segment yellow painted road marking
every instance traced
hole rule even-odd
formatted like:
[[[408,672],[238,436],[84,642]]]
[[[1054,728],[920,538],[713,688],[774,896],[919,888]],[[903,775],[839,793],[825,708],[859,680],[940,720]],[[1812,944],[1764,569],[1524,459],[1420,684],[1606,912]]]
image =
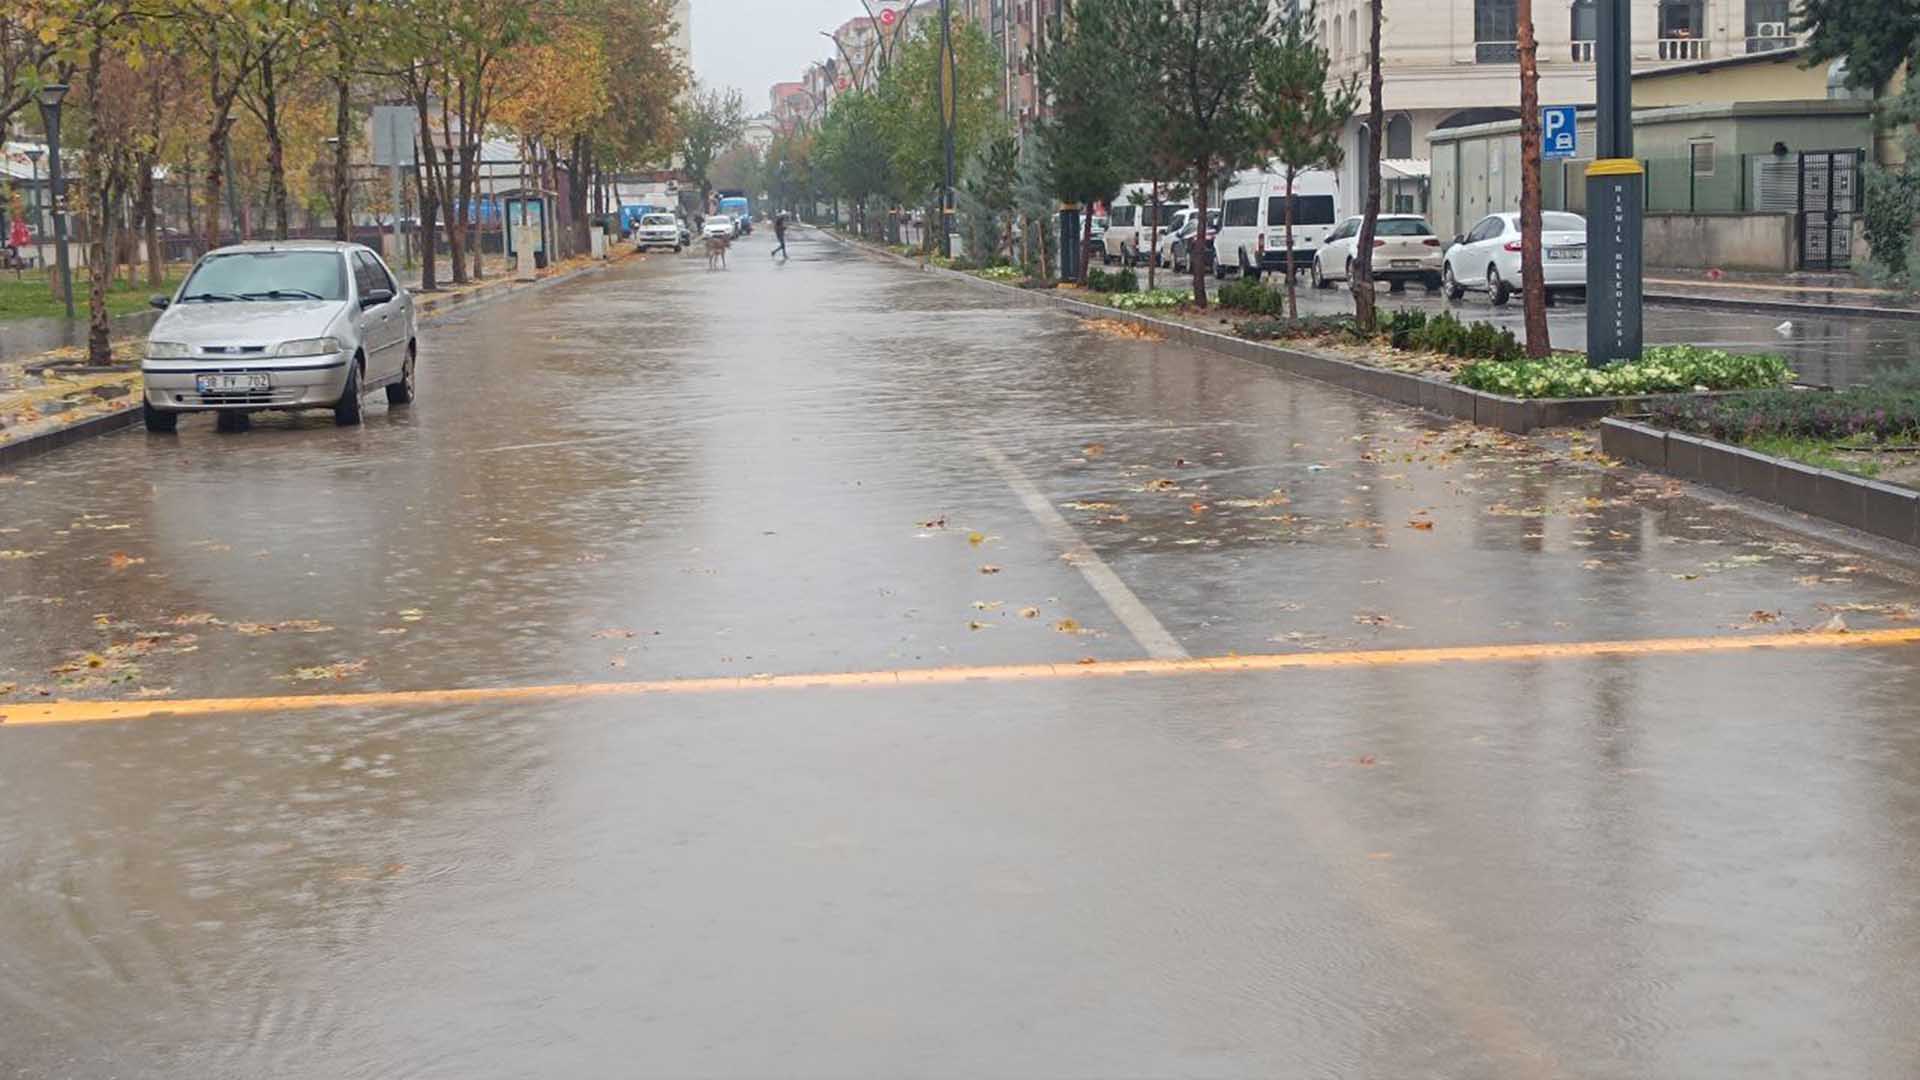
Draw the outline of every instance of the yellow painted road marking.
[[[332,693],[259,697],[118,701],[64,701],[0,705],[0,726],[10,727],[131,720],[166,715],[206,715],[346,708],[401,708],[737,691],[919,686],[961,683],[1088,679],[1125,676],[1166,676],[1467,663],[1488,663],[1779,650],[1878,648],[1920,644],[1920,627],[1848,633],[1793,633],[1560,643],[1539,643],[1290,654],[1237,655],[1184,659],[1151,659],[1070,664],[1036,664],[539,685],[408,691]]]

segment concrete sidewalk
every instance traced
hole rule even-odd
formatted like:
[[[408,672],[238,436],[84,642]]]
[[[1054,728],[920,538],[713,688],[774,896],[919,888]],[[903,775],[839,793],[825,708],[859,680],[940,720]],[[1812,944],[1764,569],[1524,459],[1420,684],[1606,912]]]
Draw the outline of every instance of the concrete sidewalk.
[[[1728,272],[1711,279],[1705,271],[1650,268],[1645,274],[1645,294],[1649,302],[1689,306],[1732,307],[1788,313],[1805,308],[1829,315],[1837,314],[1920,320],[1920,294],[1865,286],[1853,274],[1811,274],[1776,275]]]

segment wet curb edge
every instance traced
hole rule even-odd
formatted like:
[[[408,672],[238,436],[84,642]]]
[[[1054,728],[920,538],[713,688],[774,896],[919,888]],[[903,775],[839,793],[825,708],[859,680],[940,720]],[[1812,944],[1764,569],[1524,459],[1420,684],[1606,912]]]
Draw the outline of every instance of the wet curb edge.
[[[1803,464],[1710,439],[1674,432],[1617,417],[1601,421],[1601,445],[1605,454],[1667,475],[1778,505],[1846,527],[1911,546],[1920,546],[1920,492]]]

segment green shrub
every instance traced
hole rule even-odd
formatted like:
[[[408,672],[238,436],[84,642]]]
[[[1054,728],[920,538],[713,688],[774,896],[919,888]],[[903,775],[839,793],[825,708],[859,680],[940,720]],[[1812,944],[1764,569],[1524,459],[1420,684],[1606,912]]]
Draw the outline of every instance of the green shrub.
[[[1176,308],[1192,302],[1192,294],[1189,290],[1156,289],[1150,291],[1135,293],[1116,294],[1110,297],[1109,302],[1113,307],[1124,310],[1154,309],[1159,310]]]
[[[1407,351],[1415,348],[1414,341],[1427,330],[1429,319],[1427,313],[1416,309],[1403,309],[1390,314],[1383,331],[1392,347],[1397,350]]]
[[[1024,272],[1014,267],[1006,265],[993,265],[977,271],[977,276],[989,280],[1003,282],[1010,282],[1021,278],[1025,276]]]
[[[1597,369],[1587,367],[1583,355],[1562,353],[1540,360],[1481,361],[1465,366],[1456,377],[1457,383],[1472,389],[1525,398],[1562,398],[1684,393],[1700,390],[1740,390],[1782,387],[1795,377],[1782,357],[1767,355],[1740,355],[1688,345],[1648,348],[1640,361],[1616,363]]]
[[[1110,272],[1097,268],[1089,269],[1087,280],[1087,289],[1096,292],[1114,294],[1136,293],[1140,291],[1140,283],[1137,275],[1132,269],[1124,269]]]
[[[1362,335],[1350,316],[1309,316],[1297,319],[1273,318],[1246,321],[1235,325],[1235,335],[1252,340],[1301,340],[1334,337],[1359,339]]]
[[[1419,311],[1398,311],[1389,318],[1385,331],[1393,347],[1404,350],[1433,352],[1471,359],[1512,360],[1520,358],[1525,352],[1511,331],[1497,328],[1487,323],[1465,324],[1449,312],[1441,312],[1430,317]]]
[[[1800,439],[1839,440],[1861,437],[1884,441],[1910,442],[1920,437],[1920,392],[1871,385],[1835,393],[1777,390],[1712,399],[1673,399],[1653,403],[1651,410],[1656,423],[1684,432],[1707,435],[1727,441],[1750,442],[1766,439]]]
[[[1222,307],[1255,315],[1278,317],[1285,316],[1285,298],[1283,294],[1251,279],[1239,279],[1220,287],[1215,295],[1216,302]]]

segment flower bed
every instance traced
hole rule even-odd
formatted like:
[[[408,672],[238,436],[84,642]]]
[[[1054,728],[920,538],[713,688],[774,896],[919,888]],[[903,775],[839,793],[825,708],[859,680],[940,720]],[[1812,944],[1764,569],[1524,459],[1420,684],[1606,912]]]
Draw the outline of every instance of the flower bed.
[[[1559,354],[1540,360],[1485,361],[1465,366],[1455,380],[1467,388],[1525,398],[1567,398],[1661,394],[1781,388],[1795,377],[1782,357],[1760,354],[1739,354],[1687,345],[1648,347],[1641,360],[1616,363],[1592,369],[1581,354]]]
[[[1648,421],[1667,430],[1707,437],[1821,468],[1920,487],[1920,386],[1911,375],[1900,375],[1865,386],[1827,394],[1778,389],[1713,399],[1673,399],[1654,402]]]

